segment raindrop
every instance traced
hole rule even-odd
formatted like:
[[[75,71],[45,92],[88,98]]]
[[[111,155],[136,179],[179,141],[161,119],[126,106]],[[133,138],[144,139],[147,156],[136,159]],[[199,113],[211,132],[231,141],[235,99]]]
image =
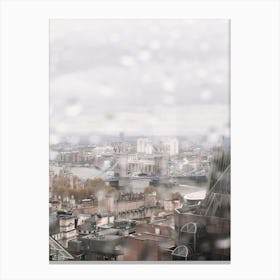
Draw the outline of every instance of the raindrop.
[[[139,60],[145,62],[150,60],[151,56],[149,52],[145,50],[143,50],[139,52],[138,57]]]
[[[218,85],[219,85],[223,84],[223,80],[222,76],[218,75],[216,75],[213,79],[214,83]]]
[[[218,249],[228,249],[230,246],[230,239],[226,238],[228,239],[221,239],[216,241],[215,243],[215,247]]]
[[[170,79],[168,79],[163,82],[163,86],[162,86],[164,90],[170,92],[174,91],[176,85],[174,81]]]
[[[212,99],[212,91],[208,89],[205,89],[201,91],[200,96],[201,100],[204,101],[208,101]]]
[[[196,73],[199,78],[204,78],[208,76],[208,71],[204,68],[199,68]]]
[[[105,115],[105,119],[109,120],[113,120],[114,119],[114,115],[110,113],[108,113]]]
[[[214,132],[208,135],[208,142],[213,144],[217,144],[220,139],[219,134]]]
[[[161,47],[160,42],[158,40],[154,40],[150,42],[149,46],[151,50],[159,50]]]
[[[98,93],[101,95],[105,97],[109,97],[113,95],[113,89],[109,86],[105,84],[101,85],[98,88]]]
[[[80,114],[81,110],[81,106],[77,100],[75,99],[70,99],[67,104],[65,110],[65,115],[73,117],[74,116],[76,116]]]
[[[135,60],[133,56],[125,55],[120,58],[120,62],[123,66],[130,67],[134,65],[135,64]]]
[[[59,133],[64,133],[68,131],[68,128],[65,122],[61,122],[57,124],[56,127],[56,131],[61,132]]]

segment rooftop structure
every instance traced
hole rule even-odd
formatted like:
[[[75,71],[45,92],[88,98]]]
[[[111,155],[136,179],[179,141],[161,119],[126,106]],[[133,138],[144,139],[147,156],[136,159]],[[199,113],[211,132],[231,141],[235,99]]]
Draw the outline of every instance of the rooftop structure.
[[[63,246],[50,236],[49,237],[49,260],[52,261],[61,261],[74,260],[74,258]]]
[[[210,187],[204,199],[199,202],[201,203],[189,204],[187,203],[183,208],[175,210],[175,228],[179,231],[178,244],[181,245],[191,246],[195,254],[191,256],[192,259],[221,260],[230,260],[230,169],[230,158],[228,153],[222,150],[219,150],[212,163],[212,172],[210,180]],[[194,199],[201,198],[198,194]],[[220,243],[224,246],[219,246]]]
[[[207,193],[205,198],[201,204],[195,212],[198,214],[202,215],[219,217],[229,219],[230,217],[230,164],[220,176],[214,185],[210,189]]]
[[[184,245],[180,245],[178,246],[173,250],[171,256],[172,254],[172,259],[175,260],[187,260],[190,254],[191,256],[192,252],[192,249],[189,247]]]
[[[194,192],[190,193],[185,195],[184,198],[184,199],[192,201],[190,200],[203,200],[205,198],[206,194],[206,190],[202,190],[204,191]]]

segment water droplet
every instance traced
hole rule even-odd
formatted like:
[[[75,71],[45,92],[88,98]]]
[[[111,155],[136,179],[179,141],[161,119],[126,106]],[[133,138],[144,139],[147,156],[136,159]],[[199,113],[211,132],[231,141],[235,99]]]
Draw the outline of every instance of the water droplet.
[[[130,67],[134,65],[135,64],[135,60],[133,56],[125,55],[120,58],[120,62],[123,66]]]
[[[212,99],[212,91],[208,89],[205,89],[201,91],[200,96],[201,100],[204,101],[208,101]]]
[[[108,113],[105,115],[105,119],[109,120],[113,120],[114,119],[114,115],[110,113]]]
[[[222,76],[218,75],[216,75],[213,79],[214,83],[219,85],[223,84],[223,80]]]
[[[103,84],[104,85],[100,85],[98,88],[98,93],[103,96],[105,97],[109,97],[113,95],[113,90],[110,86]]]
[[[230,248],[230,239],[228,238],[226,239],[221,239],[216,241],[215,243],[215,247],[219,249],[226,249]]]
[[[71,117],[79,115],[81,111],[81,106],[78,101],[74,99],[70,99],[67,104],[64,112],[66,113],[64,114]]]
[[[204,78],[208,76],[208,71],[204,68],[199,68],[196,72],[197,76],[200,78]]]
[[[139,60],[145,62],[150,60],[151,56],[151,54],[147,51],[145,50],[143,50],[139,52],[138,57]]]
[[[217,144],[219,142],[220,138],[218,133],[214,133],[214,132],[208,135],[208,142],[212,144]]]
[[[56,127],[56,131],[57,131],[62,134],[67,132],[68,130],[68,128],[65,122],[61,122],[57,124]]]
[[[158,40],[154,40],[150,42],[149,46],[151,50],[159,50],[161,47],[160,42]]]
[[[174,91],[175,87],[176,86],[175,81],[171,80],[172,79],[168,79],[164,81],[163,84],[163,89],[166,91],[170,92]]]

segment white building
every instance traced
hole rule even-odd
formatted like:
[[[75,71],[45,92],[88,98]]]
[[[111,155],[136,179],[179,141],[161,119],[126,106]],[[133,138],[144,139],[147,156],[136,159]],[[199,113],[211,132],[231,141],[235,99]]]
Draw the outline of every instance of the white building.
[[[153,147],[151,141],[147,138],[141,138],[137,139],[137,153],[152,154],[153,152]]]
[[[162,151],[165,153],[169,154],[171,156],[178,155],[179,153],[179,143],[177,138],[170,138],[162,141]]]

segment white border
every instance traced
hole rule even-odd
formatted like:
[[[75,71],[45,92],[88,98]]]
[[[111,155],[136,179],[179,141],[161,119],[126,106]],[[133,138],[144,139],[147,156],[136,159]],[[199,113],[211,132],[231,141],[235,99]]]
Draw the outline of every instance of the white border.
[[[1,165],[1,279],[169,279],[175,278],[188,279],[279,279],[279,174],[279,19],[279,1],[101,1],[22,1],[5,1],[1,3]],[[232,109],[232,258],[231,265],[81,265],[48,265],[48,212],[46,199],[48,193],[48,18],[231,18]]]

